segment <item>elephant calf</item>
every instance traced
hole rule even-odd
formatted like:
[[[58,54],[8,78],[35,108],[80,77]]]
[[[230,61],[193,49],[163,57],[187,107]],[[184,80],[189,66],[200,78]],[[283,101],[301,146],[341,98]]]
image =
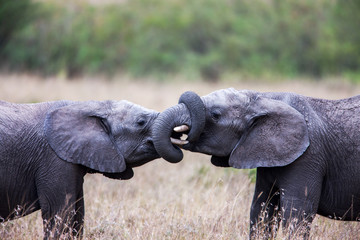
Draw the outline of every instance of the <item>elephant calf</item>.
[[[153,146],[151,131],[153,123],[159,113],[142,107],[126,101],[91,101],[83,102],[61,101],[32,104],[16,104],[0,101],[0,221],[8,220],[23,216],[41,209],[44,225],[44,238],[58,238],[62,232],[67,232],[71,235],[81,237],[84,217],[83,178],[86,173],[101,173],[108,177],[118,179],[130,179],[133,175],[132,168],[140,165],[159,157]]]
[[[154,128],[154,144],[159,154],[168,160],[177,161],[182,160],[182,151],[175,145],[179,145],[188,150],[212,155],[211,161],[215,166],[242,168],[257,168],[256,186],[250,213],[251,235],[255,233],[261,216],[265,210],[263,221],[266,231],[271,230],[272,223],[279,223],[280,215],[284,226],[305,227],[305,236],[308,236],[310,225],[316,213],[327,217],[350,221],[360,221],[360,96],[339,100],[326,100],[307,97],[291,93],[262,93],[251,91],[238,91],[234,89],[222,89],[201,98],[194,93],[188,92],[181,96],[180,103],[166,110],[157,118]],[[179,139],[179,132],[189,133],[187,141]]]

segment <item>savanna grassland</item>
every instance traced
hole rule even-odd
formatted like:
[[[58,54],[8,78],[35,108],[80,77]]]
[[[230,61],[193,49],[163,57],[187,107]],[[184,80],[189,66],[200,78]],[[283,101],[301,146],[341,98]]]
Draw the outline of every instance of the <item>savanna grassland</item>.
[[[109,179],[99,174],[87,175],[84,183],[86,213],[84,239],[129,239],[133,240],[156,239],[246,239],[248,235],[249,211],[254,186],[253,177],[248,170],[241,170],[217,168],[211,165],[209,156],[186,152],[183,161],[177,164],[170,164],[162,159],[158,159],[145,165],[135,169],[135,176],[129,181],[118,181]],[[112,80],[90,78],[86,77],[72,80],[54,77],[45,79],[35,76],[2,74],[0,78],[0,99],[15,102],[34,102],[64,99],[75,100],[99,100],[112,99],[117,100],[126,99],[149,108],[161,111],[175,104],[181,93],[187,90],[192,90],[202,95],[221,88],[233,87],[239,89],[249,89],[261,91],[290,91],[310,96],[334,99],[352,96],[360,92],[360,87],[336,81],[312,82],[305,79],[273,82],[262,82],[243,80],[230,80],[212,84],[199,81],[192,82],[174,78],[170,83],[165,81],[135,80],[125,77],[116,77]],[[42,224],[40,211],[14,221],[0,223],[0,239],[42,239]],[[359,223],[334,221],[321,217],[316,217],[311,232],[311,239],[358,239],[360,235],[360,227]],[[279,239],[286,238],[286,232],[278,235]]]

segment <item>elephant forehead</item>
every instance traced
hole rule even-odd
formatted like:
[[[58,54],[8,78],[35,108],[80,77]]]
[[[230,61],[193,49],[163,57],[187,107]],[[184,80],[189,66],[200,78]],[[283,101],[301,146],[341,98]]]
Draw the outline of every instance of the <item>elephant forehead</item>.
[[[132,123],[136,121],[137,119],[142,118],[154,117],[158,115],[156,111],[149,109],[133,103],[126,100],[123,100],[118,102],[114,102],[111,113],[108,117],[109,122],[110,121],[119,121],[123,123],[123,124],[128,123]]]
[[[133,115],[140,113],[150,113],[154,112],[155,114],[155,111],[151,110],[126,100],[120,100],[122,101],[114,102],[113,107],[116,113],[130,114]]]
[[[213,105],[219,106],[230,107],[233,105],[245,104],[249,103],[250,99],[245,92],[240,92],[232,88],[228,88],[230,89],[226,89],[218,90],[207,95],[203,97],[203,100],[206,106],[215,106]]]

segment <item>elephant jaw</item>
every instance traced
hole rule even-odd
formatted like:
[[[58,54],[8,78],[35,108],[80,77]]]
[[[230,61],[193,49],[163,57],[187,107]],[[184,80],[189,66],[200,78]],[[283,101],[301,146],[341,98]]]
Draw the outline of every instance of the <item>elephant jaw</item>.
[[[134,148],[132,152],[126,156],[124,156],[124,160],[125,160],[127,166],[132,168],[140,166],[155,159],[160,158],[160,156],[157,151],[156,151],[152,140],[150,139],[145,139],[144,141],[135,148]]]

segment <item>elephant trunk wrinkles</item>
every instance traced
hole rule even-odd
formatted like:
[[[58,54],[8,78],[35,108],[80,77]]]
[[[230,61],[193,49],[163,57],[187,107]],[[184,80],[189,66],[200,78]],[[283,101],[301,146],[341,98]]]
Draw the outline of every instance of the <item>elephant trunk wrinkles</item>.
[[[196,141],[199,137],[203,130],[205,126],[205,107],[203,102],[200,97],[196,93],[189,91],[187,91],[181,95],[179,99],[179,103],[184,103],[189,111],[192,124],[190,131],[188,135],[188,139],[187,139],[189,142]]]
[[[179,104],[167,109],[159,115],[154,124],[153,140],[155,148],[161,157],[170,162],[175,163],[181,161],[183,157],[183,154],[179,147],[176,146],[171,143],[170,138],[173,133],[173,128],[184,124],[189,126],[190,128],[187,140],[191,141],[195,141],[200,135],[204,128],[205,122],[205,109],[204,105],[202,101],[198,95],[192,92],[186,92],[180,97]]]
[[[183,157],[183,154],[179,147],[176,146],[171,143],[170,138],[173,133],[173,129],[175,126],[183,124],[185,122],[189,123],[190,118],[183,118],[184,122],[180,122],[178,118],[180,116],[189,116],[189,112],[184,104],[179,104],[167,109],[159,115],[159,116],[155,121],[153,128],[153,142],[156,150],[161,157],[170,162],[175,163],[181,161]]]

